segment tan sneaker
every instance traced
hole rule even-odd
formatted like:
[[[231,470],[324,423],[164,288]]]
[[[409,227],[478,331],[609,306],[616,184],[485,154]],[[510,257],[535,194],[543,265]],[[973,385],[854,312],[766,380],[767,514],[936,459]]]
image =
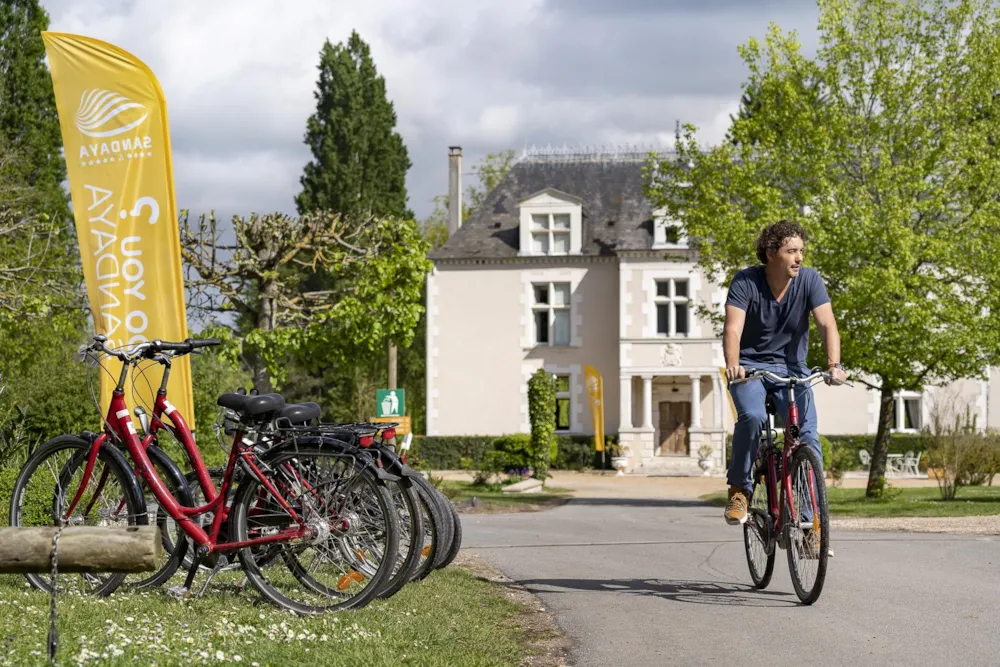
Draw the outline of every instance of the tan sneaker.
[[[810,530],[806,535],[805,539],[806,551],[806,557],[813,559],[817,559],[820,551],[820,545],[821,539],[820,532],[816,530]],[[834,552],[832,548],[828,547],[828,557],[834,557]]]
[[[728,493],[728,501],[724,515],[727,523],[731,525],[740,525],[746,523],[748,516],[748,501],[744,489],[730,485]]]

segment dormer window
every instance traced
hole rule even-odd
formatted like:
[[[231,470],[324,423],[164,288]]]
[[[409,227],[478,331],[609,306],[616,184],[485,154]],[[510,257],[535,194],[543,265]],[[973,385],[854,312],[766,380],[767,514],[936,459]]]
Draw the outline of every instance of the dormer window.
[[[547,188],[520,201],[520,254],[530,256],[567,255],[580,253],[582,234],[582,203],[580,199],[552,188]]]
[[[653,240],[653,249],[681,249],[688,248],[687,238],[683,233],[680,223],[667,217],[666,212],[662,209],[654,211],[653,222],[654,237]]]
[[[571,227],[571,217],[569,213],[554,214],[550,213],[532,214],[532,232],[533,250],[535,254],[551,254],[562,255],[569,254]]]

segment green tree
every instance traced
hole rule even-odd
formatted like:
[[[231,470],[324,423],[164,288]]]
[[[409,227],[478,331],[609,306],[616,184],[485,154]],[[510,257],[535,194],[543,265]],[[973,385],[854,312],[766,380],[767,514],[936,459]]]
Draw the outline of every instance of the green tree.
[[[534,459],[535,476],[539,479],[547,478],[549,465],[552,454],[552,442],[555,434],[556,396],[556,382],[554,377],[543,369],[538,369],[530,378],[528,384],[528,404],[531,429],[531,447]]]
[[[373,352],[388,340],[408,345],[421,312],[421,287],[430,263],[425,258],[426,247],[413,221],[387,217],[353,219],[325,212],[294,218],[279,214],[233,218],[234,245],[222,241],[214,216],[202,216],[194,226],[184,210],[181,221],[182,255],[193,273],[188,278],[192,309],[204,312],[236,314],[234,325],[213,332],[238,344],[238,350],[253,373],[254,386],[264,393],[287,379],[288,362],[298,356],[308,365],[320,358],[331,364],[343,363],[346,353],[359,346]],[[302,291],[306,274],[299,270],[324,271],[332,277],[332,289]]]
[[[48,29],[49,17],[37,0],[4,0],[0,5],[0,121],[0,139],[7,149],[19,156],[16,172],[11,174],[17,183],[32,188],[40,200],[40,211],[61,224],[69,224],[69,197],[61,185],[66,178],[66,166],[61,152],[62,142],[51,77],[45,63],[45,53],[41,32]]]
[[[805,57],[795,36],[772,25],[763,42],[752,39],[739,51],[750,73],[744,87],[759,104],[733,121],[729,141],[703,151],[690,124],[678,132],[676,156],[650,160],[648,195],[677,219],[698,250],[698,264],[723,285],[739,270],[756,262],[752,245],[761,228],[783,217],[798,218],[809,234],[807,260],[823,275],[832,298],[842,339],[843,360],[853,374],[879,393],[879,420],[867,493],[876,496],[884,473],[896,392],[981,374],[1000,352],[1000,265],[994,260],[1000,247],[1000,149],[993,140],[1000,132],[997,94],[1000,89],[1000,13],[990,1],[962,0],[953,4],[886,0],[820,0],[820,45],[815,59]],[[811,335],[814,355],[819,336]]]
[[[368,46],[353,30],[347,43],[334,46],[327,40],[321,50],[315,112],[308,120],[305,141],[312,151],[313,159],[306,165],[301,179],[302,191],[295,199],[299,214],[327,210],[349,216],[371,214],[378,216],[414,217],[406,209],[407,196],[404,178],[411,164],[401,136],[394,130],[397,119],[393,105],[387,98],[384,78],[378,74]]]

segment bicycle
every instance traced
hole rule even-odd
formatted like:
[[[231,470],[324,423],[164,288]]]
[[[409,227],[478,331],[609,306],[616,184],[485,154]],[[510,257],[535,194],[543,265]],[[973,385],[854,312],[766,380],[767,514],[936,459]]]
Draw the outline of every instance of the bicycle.
[[[258,431],[256,446],[268,448],[278,436],[292,434],[331,434],[341,441],[358,448],[368,448],[376,465],[400,479],[387,483],[400,523],[399,552],[395,569],[377,598],[385,599],[395,594],[409,581],[424,578],[429,572],[431,563],[438,567],[449,550],[440,546],[444,541],[444,522],[440,517],[442,512],[427,495],[423,485],[429,486],[419,473],[393,460],[386,441],[395,436],[394,424],[350,423],[330,424],[319,422],[320,406],[314,403],[287,404],[272,423]],[[185,476],[194,499],[191,504],[211,502],[216,494],[213,483],[222,483],[224,468],[205,469],[184,417],[165,399],[171,361],[159,355],[153,358],[165,367],[154,408],[152,423],[141,408],[135,408],[144,432],[156,433],[158,429],[167,429],[181,443],[194,469]],[[192,558],[187,552],[183,532],[173,544],[165,534],[163,539],[164,553],[186,568],[191,568]],[[223,431],[228,435],[235,434],[234,411],[223,408],[216,424],[216,432]],[[228,571],[239,568],[239,563],[219,563],[208,558],[199,565],[203,570]],[[161,421],[165,413],[173,423],[173,427]],[[368,565],[359,562],[358,569],[364,571]],[[248,395],[244,389],[237,389],[237,394]],[[241,469],[237,467],[235,475],[238,482]],[[258,395],[254,389],[249,395]],[[147,507],[156,505],[147,501]]]
[[[853,386],[850,382],[840,382],[821,369],[812,369],[811,374],[803,378],[783,377],[768,371],[748,369],[745,378],[733,380],[730,385],[765,379],[778,386],[767,391],[765,405],[769,420],[761,437],[761,445],[750,472],[754,485],[750,497],[747,520],[744,524],[744,544],[751,577],[756,587],[762,589],[768,585],[772,576],[777,547],[786,550],[792,582],[798,597],[804,604],[813,604],[820,596],[825,580],[829,555],[829,514],[822,461],[814,449],[800,441],[799,413],[795,392],[797,386],[811,387],[818,379]],[[775,392],[786,387],[789,393],[783,445],[778,447],[773,430],[773,417],[777,413]],[[812,562],[816,565],[813,577],[809,577]]]
[[[112,524],[145,525],[148,519],[140,484],[115,442],[124,445],[159,504],[197,546],[184,585],[172,594],[187,597],[202,558],[214,553],[237,553],[247,578],[265,599],[298,613],[307,614],[364,606],[380,591],[393,566],[398,547],[398,524],[384,480],[392,478],[328,438],[295,438],[282,440],[263,451],[243,440],[275,417],[285,405],[280,396],[243,396],[225,393],[217,402],[240,416],[220,489],[215,499],[200,507],[184,507],[163,483],[138,437],[124,399],[124,384],[130,367],[139,360],[167,351],[185,355],[211,341],[143,342],[127,352],[108,348],[102,335],[86,351],[111,356],[123,363],[106,417],[104,433],[92,439],[63,435],[39,447],[20,470],[11,499],[10,525],[23,526],[25,520],[37,520],[46,525]],[[84,574],[90,592],[108,596],[124,580],[122,573]],[[238,465],[244,471],[227,522],[230,534],[220,541],[225,506]],[[50,592],[53,584],[40,575],[25,575],[33,586]],[[215,512],[207,531],[193,518]],[[369,564],[370,576],[358,572],[354,565],[359,558]],[[44,471],[37,491],[30,485],[37,470]],[[53,466],[50,460],[65,452],[69,460]],[[308,550],[316,552],[307,564],[299,557]],[[268,569],[277,564],[285,565],[284,575]],[[329,581],[319,581],[329,568],[335,571]]]

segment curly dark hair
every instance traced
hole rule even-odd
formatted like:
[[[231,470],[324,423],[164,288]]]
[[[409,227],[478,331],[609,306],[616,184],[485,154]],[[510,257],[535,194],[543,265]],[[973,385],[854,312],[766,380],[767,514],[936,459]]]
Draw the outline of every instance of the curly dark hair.
[[[765,228],[761,233],[756,244],[756,253],[759,260],[762,264],[767,264],[767,251],[769,250],[777,252],[787,239],[797,236],[805,243],[807,239],[805,230],[800,224],[788,219],[783,219]]]

